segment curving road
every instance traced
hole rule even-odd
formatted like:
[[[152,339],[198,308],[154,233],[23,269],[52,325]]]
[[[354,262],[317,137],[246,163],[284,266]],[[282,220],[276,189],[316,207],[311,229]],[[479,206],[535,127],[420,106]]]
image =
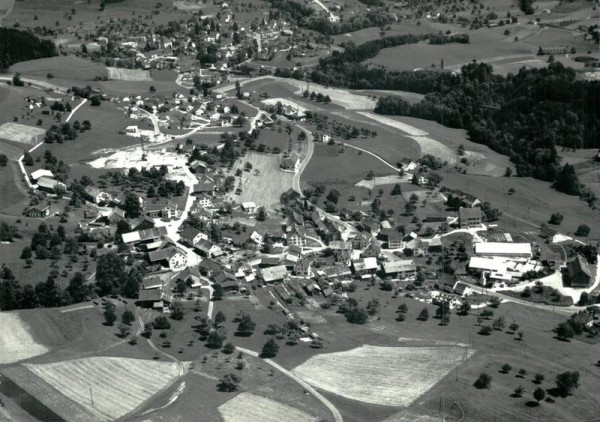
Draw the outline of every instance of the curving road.
[[[309,392],[329,409],[333,415],[335,422],[343,422],[343,417],[339,411],[332,403],[309,384],[288,370],[270,359],[263,359],[263,361],[279,371],[296,382]],[[259,354],[254,351],[236,346],[236,349],[251,356],[259,358]]]
[[[380,161],[392,169],[396,172],[399,172],[400,170],[399,168],[391,164],[379,156],[365,149],[351,145],[347,143],[343,143],[344,146],[350,147],[354,149],[359,150],[372,156]]]
[[[300,178],[302,173],[307,166],[314,152],[314,138],[312,132],[303,127],[299,125],[295,125],[300,129],[307,135],[308,149],[307,153],[300,165],[300,166],[297,172],[295,172],[293,179],[293,189],[301,195],[302,195],[300,183]]]

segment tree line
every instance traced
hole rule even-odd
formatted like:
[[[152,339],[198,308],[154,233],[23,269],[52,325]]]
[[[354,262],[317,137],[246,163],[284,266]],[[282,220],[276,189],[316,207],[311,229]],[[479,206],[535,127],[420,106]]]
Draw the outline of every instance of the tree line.
[[[58,52],[54,44],[51,40],[42,40],[30,32],[11,28],[0,28],[0,70],[5,70],[14,64],[19,62],[48,57],[57,56]]]
[[[461,73],[436,79],[435,86],[420,103],[411,105],[399,97],[381,97],[375,109],[376,113],[388,115],[406,115],[436,121],[448,127],[466,129],[472,141],[487,145],[495,151],[508,156],[515,165],[518,176],[529,176],[554,183],[557,190],[573,195],[582,194],[582,189],[572,166],[566,165],[562,167],[555,147],[559,145],[571,148],[595,148],[599,147],[600,116],[597,112],[600,107],[600,82],[577,80],[575,71],[558,63],[553,63],[542,69],[521,69],[517,75],[510,74],[506,77],[492,74],[492,66],[484,63],[472,63],[462,67]]]

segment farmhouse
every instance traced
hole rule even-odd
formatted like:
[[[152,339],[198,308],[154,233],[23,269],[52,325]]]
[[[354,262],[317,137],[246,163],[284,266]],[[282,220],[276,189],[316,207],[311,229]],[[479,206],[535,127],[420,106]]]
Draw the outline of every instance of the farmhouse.
[[[201,273],[206,275],[210,277],[212,276],[222,269],[222,266],[217,262],[212,259],[203,259],[200,263],[198,267]]]
[[[490,242],[474,243],[474,251],[476,256],[489,257],[495,256],[513,258],[513,259],[524,258],[528,259],[532,257],[531,243],[512,243]]]
[[[213,195],[216,187],[215,180],[205,175],[203,175],[198,179],[198,183],[193,185],[193,191],[192,191],[194,195],[204,194],[208,194]]]
[[[209,257],[217,257],[223,255],[222,249],[218,246],[207,240],[199,240],[194,246],[196,250],[200,252],[204,256]]]
[[[155,251],[148,252],[148,258],[151,263],[159,263],[164,266],[172,270],[177,271],[181,270],[185,268],[187,264],[187,257],[185,252],[175,247],[171,246],[164,249],[160,249]]]
[[[136,302],[137,306],[152,308],[161,310],[168,306],[172,302],[171,289],[172,272],[168,271],[161,271],[163,272],[152,273],[145,276],[142,281],[138,295],[138,299]]]
[[[38,206],[32,206],[26,209],[23,213],[25,216],[33,218],[44,218],[50,215],[50,207],[48,206],[36,205]]]
[[[382,269],[386,276],[390,276],[395,278],[404,279],[408,279],[412,278],[416,276],[416,266],[413,260],[396,260],[398,261],[384,262],[382,265]]]
[[[481,209],[477,207],[472,208],[468,208],[460,207],[459,210],[459,223],[461,228],[465,228],[480,227],[482,218]]]
[[[223,290],[228,291],[239,291],[239,285],[237,279],[234,274],[226,271],[220,271],[214,278],[214,282],[220,285]]]
[[[312,261],[308,259],[301,259],[296,262],[296,263],[293,270],[295,275],[301,277],[312,277]]]
[[[179,214],[178,208],[178,204],[165,199],[154,202],[146,204],[146,213],[149,217],[156,218],[161,218],[164,220],[173,220],[178,218]]]
[[[256,211],[257,206],[256,205],[254,202],[246,202],[242,203],[242,209],[246,212],[250,214],[254,214]]]
[[[202,240],[208,240],[208,235],[197,229],[188,225],[186,228],[181,231],[180,236],[181,240],[190,245],[194,246]]]
[[[300,160],[297,154],[293,152],[287,157],[282,158],[281,167],[286,170],[290,170],[294,171],[294,172],[298,170],[300,166]]]
[[[367,257],[369,258],[364,258],[360,260],[353,260],[351,264],[352,269],[355,275],[356,276],[362,278],[370,278],[376,271],[378,267],[377,259],[373,257]]]
[[[566,277],[571,287],[580,288],[588,287],[592,279],[592,273],[587,262],[586,262],[585,258],[578,254],[577,256],[567,262],[566,271]]]
[[[105,204],[111,201],[111,197],[108,193],[104,192],[97,188],[92,186],[86,186],[83,192],[86,199],[87,200],[96,204]]]
[[[192,288],[201,287],[201,275],[199,270],[194,267],[187,267],[182,271],[177,274],[171,279],[176,280],[180,279],[190,283]]]
[[[263,282],[267,283],[271,283],[279,281],[283,281],[287,276],[288,272],[286,265],[279,265],[273,267],[263,268],[260,272],[260,276]]]

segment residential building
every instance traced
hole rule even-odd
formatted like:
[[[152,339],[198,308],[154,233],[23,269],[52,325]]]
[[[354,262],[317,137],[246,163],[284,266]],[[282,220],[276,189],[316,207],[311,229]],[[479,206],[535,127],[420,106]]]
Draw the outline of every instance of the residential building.
[[[148,258],[151,264],[158,263],[174,271],[179,271],[184,269],[187,265],[187,258],[186,253],[178,248],[173,246],[170,246],[163,249],[152,251],[148,253]]]
[[[195,249],[200,252],[203,256],[211,258],[212,257],[217,257],[223,255],[223,251],[219,246],[214,244],[208,240],[201,240],[194,245]]]
[[[299,259],[294,266],[293,270],[295,275],[301,277],[305,277],[307,278],[312,277],[313,272],[312,271],[312,261],[308,259]]]
[[[255,203],[253,202],[246,202],[242,203],[242,210],[249,214],[254,214],[256,211],[257,207]]]
[[[51,212],[50,211],[50,207],[46,205],[47,206],[44,206],[40,204],[41,205],[32,206],[26,209],[23,213],[26,216],[32,218],[44,218],[49,216]]]
[[[191,226],[187,226],[181,231],[180,236],[181,240],[185,243],[189,244],[190,246],[194,246],[202,240],[208,240],[208,235],[197,229]]]
[[[298,170],[300,166],[300,160],[297,154],[293,152],[289,155],[290,156],[282,158],[281,166],[283,169],[288,170],[294,171],[294,172]]]
[[[416,277],[416,266],[413,260],[395,260],[397,261],[384,262],[381,267],[386,276],[390,276],[396,278],[405,280],[406,279],[410,279]]]
[[[287,267],[284,265],[278,265],[278,266],[263,268],[260,272],[260,276],[263,282],[267,283],[271,283],[275,282],[282,281],[287,277],[288,273]]]
[[[480,227],[482,222],[482,215],[480,207],[469,208],[461,207],[459,209],[459,223],[461,228],[465,228]]]
[[[86,200],[87,200],[96,204],[104,204],[109,203],[112,199],[110,194],[106,193],[95,187],[91,186],[86,186],[83,192]]]

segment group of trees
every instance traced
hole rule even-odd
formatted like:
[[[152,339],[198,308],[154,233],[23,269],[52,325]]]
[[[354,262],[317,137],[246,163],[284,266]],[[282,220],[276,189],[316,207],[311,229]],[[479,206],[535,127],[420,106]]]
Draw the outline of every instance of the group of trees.
[[[53,307],[64,306],[84,301],[89,299],[93,293],[85,283],[85,279],[83,275],[78,272],[73,275],[66,289],[61,289],[57,282],[58,272],[56,269],[50,271],[46,281],[38,283],[34,286],[28,283],[22,284],[17,280],[11,270],[7,267],[3,265],[0,269],[0,308],[3,310],[32,309],[38,307]]]
[[[127,269],[123,258],[115,252],[110,252],[99,257],[97,261],[96,270],[96,288],[98,295],[103,296],[113,294],[120,294],[124,297],[134,299],[138,297],[139,284],[140,284],[144,274],[140,268],[134,267]]]
[[[501,76],[492,73],[492,67],[484,63],[472,63],[462,67],[460,75],[446,76],[443,81],[440,73],[426,91],[426,96],[420,103],[411,105],[399,97],[381,97],[375,110],[379,114],[402,114],[437,121],[449,127],[466,129],[472,141],[484,144],[502,154],[508,155],[515,164],[518,176],[529,176],[552,182],[557,190],[573,195],[581,194],[581,188],[573,167],[568,164],[561,167],[555,146],[559,145],[571,148],[598,147],[597,134],[600,129],[600,116],[596,111],[600,106],[600,82],[578,80],[574,71],[556,62],[543,69],[522,69],[515,75]],[[421,87],[408,82],[403,89],[418,92]]]
[[[91,129],[91,124],[87,119],[82,123],[75,121],[72,125],[68,122],[64,123],[59,126],[57,125],[52,125],[46,132],[44,139],[45,142],[51,144],[55,142],[62,144],[65,141],[73,140],[77,139],[79,134]]]
[[[39,38],[32,33],[27,31],[10,28],[1,27],[0,30],[0,70],[6,70],[12,65],[19,62],[47,57],[57,56],[58,54],[55,44],[50,40],[43,40]]]

